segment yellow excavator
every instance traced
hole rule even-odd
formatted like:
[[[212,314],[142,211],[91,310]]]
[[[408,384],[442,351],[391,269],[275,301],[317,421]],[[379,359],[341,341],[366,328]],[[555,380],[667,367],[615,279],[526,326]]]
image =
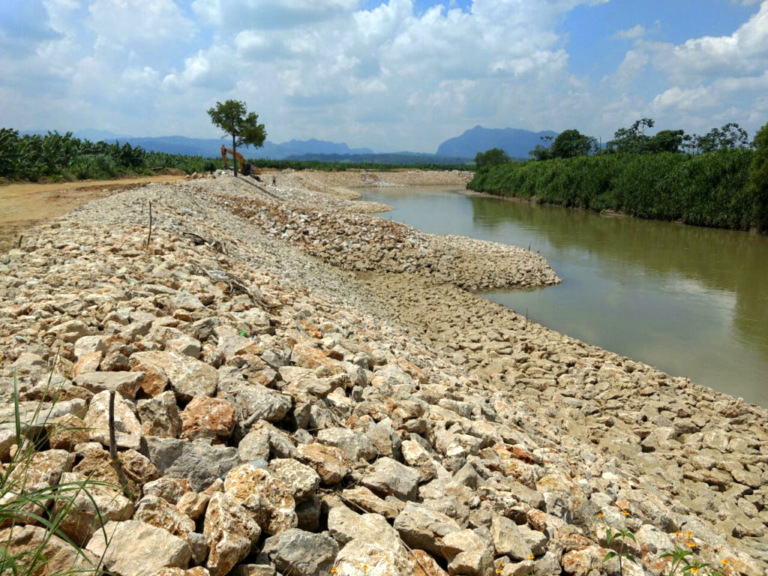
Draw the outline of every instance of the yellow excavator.
[[[251,164],[247,164],[243,156],[239,152],[235,152],[223,145],[221,147],[221,153],[222,161],[226,167],[228,164],[228,158],[227,154],[229,154],[236,158],[239,166],[240,173],[246,176],[251,175],[257,176],[261,174],[261,169],[254,169]]]

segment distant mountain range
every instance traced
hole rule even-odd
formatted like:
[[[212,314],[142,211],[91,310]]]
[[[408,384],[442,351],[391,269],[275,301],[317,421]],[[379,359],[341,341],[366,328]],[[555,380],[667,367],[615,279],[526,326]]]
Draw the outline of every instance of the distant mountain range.
[[[448,140],[441,144],[437,151],[437,156],[446,157],[455,157],[474,158],[477,153],[486,151],[492,148],[500,148],[504,150],[513,158],[525,159],[529,158],[529,152],[542,142],[541,138],[547,136],[557,137],[557,133],[552,131],[532,132],[527,130],[510,128],[502,129],[488,129],[481,126],[477,126],[466,131],[462,135]]]
[[[368,148],[350,148],[347,144],[313,139],[307,140],[292,140],[279,144],[267,140],[261,148],[243,147],[238,149],[246,158],[284,160],[309,160],[333,162],[366,162],[410,165],[434,163],[459,165],[473,162],[475,154],[497,147],[506,151],[512,158],[527,159],[529,151],[539,144],[543,136],[557,136],[557,132],[547,131],[537,133],[526,130],[509,128],[503,129],[489,129],[477,126],[460,135],[446,141],[439,146],[436,154],[416,153],[411,152],[377,153]],[[219,157],[222,144],[231,145],[226,139],[203,139],[180,136],[150,137],[136,137],[91,129],[85,129],[74,132],[74,137],[96,141],[127,143],[151,151],[208,157]],[[45,134],[45,131],[28,131],[21,134]]]

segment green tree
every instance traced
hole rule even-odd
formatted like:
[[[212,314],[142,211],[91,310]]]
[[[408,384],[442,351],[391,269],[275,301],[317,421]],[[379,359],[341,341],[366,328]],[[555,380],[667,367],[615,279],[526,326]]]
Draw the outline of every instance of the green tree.
[[[649,143],[651,139],[645,133],[645,128],[652,128],[655,124],[654,120],[646,118],[636,121],[630,128],[621,128],[614,134],[614,140],[607,143],[607,152],[621,153],[640,154],[647,152]]]
[[[511,160],[507,152],[499,148],[493,148],[483,153],[479,151],[475,158],[475,165],[479,168],[496,166],[510,162]]]
[[[533,150],[529,151],[529,156],[536,160],[548,160],[552,158],[552,154],[551,150],[553,138],[552,136],[542,136],[541,139],[545,144],[540,144],[536,146]]]
[[[588,156],[598,147],[594,138],[581,134],[577,129],[569,129],[559,134],[551,145],[550,152],[552,158],[571,158],[579,156]]]
[[[647,151],[653,153],[669,152],[676,153],[681,152],[684,145],[690,141],[691,137],[682,130],[662,130],[650,139],[647,144]]]
[[[764,231],[768,231],[768,124],[765,124],[757,133],[752,144],[755,150],[750,170],[748,189],[755,199],[756,207],[756,219],[759,230]]]
[[[248,112],[244,102],[233,100],[228,100],[223,103],[219,102],[207,111],[213,124],[221,129],[232,137],[232,149],[236,154],[238,145],[251,145],[255,147],[262,147],[267,135],[264,124],[258,124],[258,116],[253,112]],[[237,176],[237,160],[235,155],[233,161],[234,175]]]
[[[740,147],[746,147],[749,145],[748,138],[748,133],[736,123],[728,123],[722,127],[712,129],[708,134],[696,137],[696,148],[703,153],[709,153],[719,150]]]

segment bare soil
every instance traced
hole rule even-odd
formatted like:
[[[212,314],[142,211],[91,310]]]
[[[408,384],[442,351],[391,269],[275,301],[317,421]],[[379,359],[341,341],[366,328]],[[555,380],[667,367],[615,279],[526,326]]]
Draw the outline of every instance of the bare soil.
[[[116,192],[136,187],[150,182],[167,183],[186,179],[184,175],[164,175],[149,177],[115,180],[44,184],[33,183],[0,185],[0,254],[17,245],[27,229],[40,222],[63,215],[75,208],[92,200],[106,197]]]

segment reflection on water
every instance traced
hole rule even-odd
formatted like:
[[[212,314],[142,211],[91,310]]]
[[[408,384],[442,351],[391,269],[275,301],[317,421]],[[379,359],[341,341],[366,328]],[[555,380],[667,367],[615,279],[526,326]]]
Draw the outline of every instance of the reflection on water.
[[[458,234],[520,246],[542,253],[564,281],[560,286],[534,291],[508,291],[485,294],[488,298],[509,307],[552,329],[648,363],[666,371],[768,407],[768,238],[737,232],[684,226],[675,224],[619,217],[603,217],[593,213],[466,195],[454,191],[425,188],[421,189],[364,189],[364,199],[391,204],[396,210],[381,216],[412,225],[426,232]]]

